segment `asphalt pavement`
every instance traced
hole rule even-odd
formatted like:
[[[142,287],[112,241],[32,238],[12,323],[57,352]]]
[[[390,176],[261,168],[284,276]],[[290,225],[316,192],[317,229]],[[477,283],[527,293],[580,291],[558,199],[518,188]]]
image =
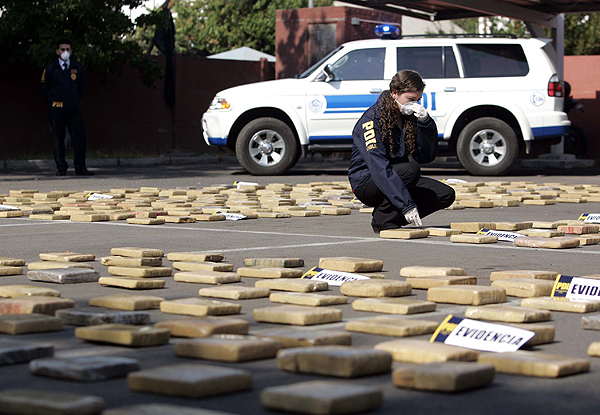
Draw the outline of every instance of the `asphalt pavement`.
[[[320,257],[349,256],[384,260],[384,278],[399,279],[400,267],[415,265],[454,266],[463,268],[482,285],[490,285],[490,271],[515,269],[548,270],[574,276],[597,274],[600,261],[600,244],[562,250],[518,248],[507,242],[485,245],[452,244],[448,238],[437,237],[415,240],[383,240],[370,229],[370,215],[353,211],[351,215],[306,218],[266,219],[143,226],[120,222],[81,223],[65,221],[37,221],[26,218],[0,219],[0,256],[22,258],[29,262],[39,261],[39,253],[71,251],[96,255],[93,267],[103,276],[109,275],[98,259],[109,254],[112,247],[133,246],[162,249],[165,253],[181,251],[221,251],[235,268],[242,266],[244,258],[263,257],[302,257],[305,261],[304,271],[317,265]],[[91,356],[120,356],[138,359],[143,369],[185,362],[240,368],[252,372],[254,387],[250,391],[199,399],[188,399],[128,391],[125,378],[93,383],[77,383],[30,375],[27,364],[0,366],[0,390],[13,387],[78,393],[103,397],[107,409],[138,403],[166,403],[238,414],[267,414],[259,402],[260,391],[266,387],[327,378],[319,376],[291,374],[278,369],[275,359],[238,363],[203,362],[174,356],[172,339],[165,347],[131,348],[84,342],[74,338],[74,326],[65,326],[61,332],[0,337],[36,343],[52,343],[58,357]],[[353,384],[375,385],[384,389],[384,404],[372,414],[533,414],[596,413],[599,405],[594,397],[600,380],[600,358],[590,357],[591,369],[589,373],[553,379],[497,374],[492,384],[485,388],[457,394],[448,394],[414,391],[393,387],[390,374],[341,380]],[[286,175],[277,177],[251,177],[235,163],[143,166],[110,166],[91,168],[97,175],[90,177],[68,176],[55,178],[53,170],[22,170],[0,171],[0,194],[19,189],[92,191],[149,186],[164,188],[197,188],[218,184],[231,184],[236,180],[257,182],[261,184],[325,182],[346,179],[347,160],[313,160],[300,163]],[[451,222],[481,221],[485,222],[577,219],[581,213],[600,213],[599,203],[573,204],[559,203],[551,206],[524,206],[507,208],[444,210],[424,219],[424,226],[448,227]],[[423,169],[423,174],[438,179],[457,178],[469,181],[531,181],[537,183],[598,184],[598,170],[547,171],[515,170],[506,176],[489,178],[473,177],[452,163],[440,162]],[[538,346],[530,350],[584,358],[589,344],[600,339],[600,332],[580,329],[581,314],[554,312],[551,323],[556,326],[556,342]],[[31,283],[60,290],[63,297],[73,299],[79,307],[86,307],[89,298],[124,291],[92,283],[67,285]],[[208,285],[180,283],[166,277],[166,288],[142,293],[172,299],[197,296],[198,289]],[[268,299],[241,300],[242,314],[238,316],[249,321],[251,334],[281,326],[255,322],[251,314],[254,308],[270,305]],[[439,303],[435,312],[407,317],[441,322],[448,314],[463,316],[465,307]],[[344,331],[345,321],[381,315],[355,311],[348,305],[334,306],[342,310],[344,322],[308,328]],[[352,333],[353,346],[370,347],[394,337]],[[2,284],[30,284],[25,275],[2,277]],[[150,313],[153,322],[175,317],[153,309]],[[414,290],[411,298],[426,299],[425,290]],[[245,278],[238,285],[253,286],[255,279]],[[519,304],[519,298],[509,297],[510,304]],[[339,294],[339,288],[331,287],[329,294]],[[416,338],[429,339],[429,334]]]

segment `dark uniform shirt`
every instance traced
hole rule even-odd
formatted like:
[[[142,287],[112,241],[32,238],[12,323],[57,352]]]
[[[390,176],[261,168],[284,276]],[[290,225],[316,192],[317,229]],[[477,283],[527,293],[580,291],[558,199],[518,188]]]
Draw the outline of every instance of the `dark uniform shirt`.
[[[58,58],[46,67],[42,76],[40,87],[40,93],[44,99],[48,102],[49,107],[70,109],[79,107],[79,103],[84,94],[85,86],[85,79],[83,66],[71,58],[70,65],[66,70],[59,66]]]
[[[353,130],[353,143],[351,160],[348,174],[351,187],[355,190],[372,177],[375,184],[392,203],[403,214],[416,206],[407,188],[392,167],[392,164],[400,163],[409,161],[405,141],[406,124],[402,129],[395,127],[392,132],[393,140],[397,143],[392,154],[389,154],[387,146],[382,142],[380,124],[376,108],[383,93],[376,103],[367,110],[358,121]],[[417,134],[415,146],[415,150],[412,155],[413,159],[420,164],[428,163],[434,160],[438,149],[438,138],[437,127],[434,121],[428,116],[424,122],[417,122]]]

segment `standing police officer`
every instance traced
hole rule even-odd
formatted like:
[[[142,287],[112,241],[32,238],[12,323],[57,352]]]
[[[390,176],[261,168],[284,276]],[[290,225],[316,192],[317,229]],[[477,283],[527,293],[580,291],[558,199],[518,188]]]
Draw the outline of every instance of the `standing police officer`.
[[[46,67],[42,76],[40,88],[41,95],[48,102],[48,114],[50,121],[53,138],[53,148],[54,156],[57,167],[57,176],[65,176],[68,166],[65,157],[65,135],[67,127],[71,137],[74,150],[74,164],[76,175],[83,175],[90,176],[95,174],[87,170],[85,163],[86,147],[86,138],[82,115],[80,110],[79,103],[84,94],[85,83],[84,70],[82,65],[71,58],[71,40],[63,38],[58,41],[56,52],[58,58]]]

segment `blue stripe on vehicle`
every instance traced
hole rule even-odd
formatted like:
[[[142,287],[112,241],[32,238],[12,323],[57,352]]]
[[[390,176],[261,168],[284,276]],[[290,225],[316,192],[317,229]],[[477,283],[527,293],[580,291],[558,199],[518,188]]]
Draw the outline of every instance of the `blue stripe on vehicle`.
[[[226,146],[227,142],[227,138],[225,137],[208,137],[208,143],[209,141],[210,145],[221,146]]]
[[[310,136],[309,139],[311,142],[316,141],[324,141],[337,139],[352,140],[353,136]],[[438,139],[443,139],[443,134],[438,134]]]
[[[327,108],[361,108],[365,109],[369,107],[374,104],[377,100],[378,96],[377,94],[368,94],[364,95],[343,95],[325,96],[327,103]]]
[[[352,110],[327,110],[323,112],[325,113],[362,113],[368,109],[366,108],[358,108],[360,109]]]
[[[532,133],[533,131],[534,138],[542,138],[556,136],[567,135],[570,130],[570,126],[547,126],[545,127],[536,127],[532,128]]]
[[[352,136],[310,136],[309,138],[310,142],[320,141],[335,140],[341,140],[339,139],[348,140],[352,140]]]

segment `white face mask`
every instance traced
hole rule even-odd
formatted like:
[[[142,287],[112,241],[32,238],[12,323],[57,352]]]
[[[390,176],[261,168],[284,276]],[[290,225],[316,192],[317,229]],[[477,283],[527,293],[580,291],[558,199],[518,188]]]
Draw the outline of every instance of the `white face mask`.
[[[61,60],[64,60],[62,61],[66,62],[68,61],[70,57],[70,53],[68,51],[64,51],[60,56]]]

